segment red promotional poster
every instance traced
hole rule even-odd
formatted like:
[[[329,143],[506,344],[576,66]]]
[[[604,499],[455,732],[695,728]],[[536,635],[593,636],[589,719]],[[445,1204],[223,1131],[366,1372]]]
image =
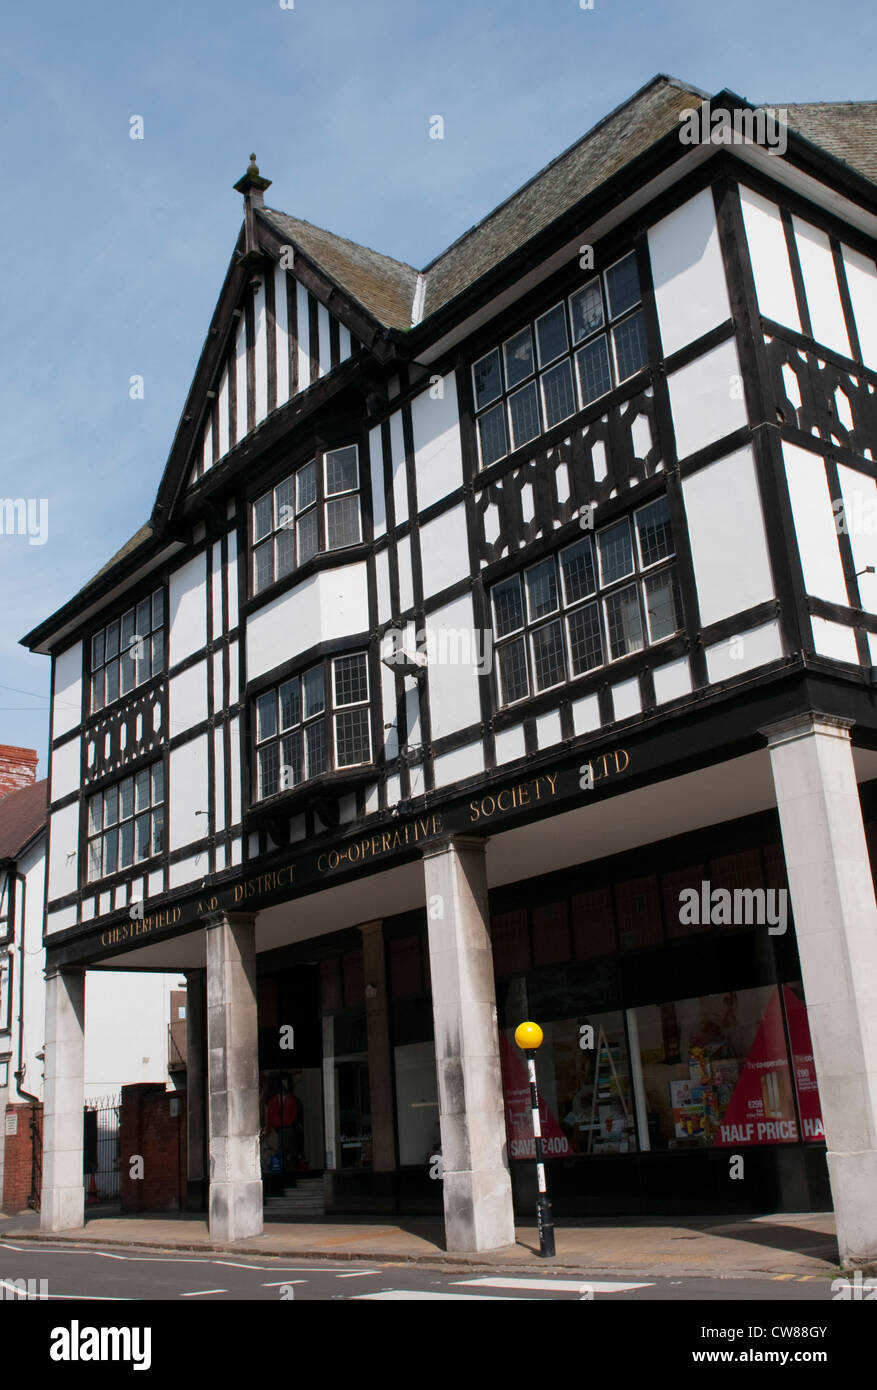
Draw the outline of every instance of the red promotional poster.
[[[509,1150],[510,1158],[535,1158],[535,1149],[532,1122],[532,1110],[526,1061],[510,1035],[500,1032],[500,1045]],[[556,1117],[547,1106],[544,1098],[540,1093],[539,1102],[540,1124],[546,1156],[569,1153],[569,1141],[564,1134]]]
[[[797,1141],[798,1137],[778,989],[773,989],[759,1027],[713,1141],[716,1147],[752,1146]]]
[[[793,1068],[804,1140],[825,1140],[809,1025],[805,1003],[793,987],[784,986],[784,1000],[793,1056]]]

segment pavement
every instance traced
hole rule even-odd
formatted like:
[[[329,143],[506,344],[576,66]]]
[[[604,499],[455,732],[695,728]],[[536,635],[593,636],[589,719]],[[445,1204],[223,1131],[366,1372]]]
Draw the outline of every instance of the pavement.
[[[205,1219],[193,1216],[121,1216],[118,1207],[89,1210],[83,1228],[41,1234],[38,1213],[0,1216],[0,1239],[77,1246],[243,1254],[326,1261],[388,1261],[442,1268],[523,1271],[571,1270],[631,1275],[666,1275],[730,1277],[762,1276],[791,1281],[835,1277],[839,1267],[833,1213],[779,1214],[739,1218],[561,1220],[556,1227],[556,1256],[541,1260],[536,1222],[517,1225],[515,1245],[476,1254],[445,1251],[443,1222],[427,1219],[380,1220],[372,1218],[267,1220],[262,1235],[232,1242],[211,1242]],[[877,1272],[869,1266],[862,1273]]]

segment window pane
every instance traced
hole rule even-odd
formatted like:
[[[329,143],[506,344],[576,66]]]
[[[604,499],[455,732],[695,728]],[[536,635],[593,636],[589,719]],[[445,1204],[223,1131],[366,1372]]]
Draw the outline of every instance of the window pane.
[[[569,615],[568,624],[571,666],[574,674],[579,675],[602,664],[603,657],[598,608],[597,603],[591,603]]]
[[[316,462],[312,461],[297,471],[296,478],[296,511],[300,512],[315,503],[317,494],[316,483]]]
[[[644,595],[650,641],[656,642],[678,631],[681,626],[681,605],[677,572],[675,566],[656,575],[651,576],[644,581]]]
[[[302,735],[300,731],[285,737],[281,740],[281,748],[282,754],[279,779],[279,790],[289,790],[300,784],[303,779],[302,752]]]
[[[304,718],[308,719],[324,710],[325,706],[325,700],[323,670],[322,666],[317,666],[306,672],[303,677],[304,699]]]
[[[336,707],[353,704],[367,700],[368,696],[366,661],[365,654],[359,654],[336,659],[334,663],[334,702]]]
[[[153,765],[151,770],[152,776],[152,800],[153,806],[164,801],[165,797],[164,790],[164,766],[162,762],[158,762]]]
[[[648,566],[675,553],[667,498],[663,497],[641,509],[634,515],[639,541],[641,562],[643,566]]]
[[[563,581],[565,604],[573,603],[595,592],[596,588],[595,571],[591,541],[589,537],[585,537],[559,553]]]
[[[306,740],[306,774],[309,779],[327,770],[327,756],[325,720],[321,719],[307,726],[305,730]]]
[[[114,829],[107,832],[104,838],[103,876],[116,872],[118,865],[118,830]]]
[[[478,418],[478,425],[481,454],[481,466],[486,467],[507,453],[507,442],[504,409],[501,403]]]
[[[141,640],[151,632],[151,599],[146,599],[138,604],[136,613],[135,636],[137,639]]]
[[[647,363],[647,350],[643,316],[640,312],[633,315],[618,326],[613,332],[618,380],[621,381],[632,375]]]
[[[525,574],[529,619],[533,621],[557,609],[558,599],[555,564],[552,557],[527,570]]]
[[[312,509],[303,516],[297,523],[298,565],[303,564],[317,553],[319,547],[318,528],[318,515],[316,509]]]
[[[136,666],[134,653],[135,649],[131,648],[125,651],[120,658],[120,671],[121,693],[126,694],[134,687]]]
[[[504,350],[506,378],[506,387],[510,390],[533,373],[534,369],[533,351],[531,334],[529,325],[504,344]]]
[[[259,541],[269,534],[273,528],[272,495],[268,493],[253,504],[253,541]]]
[[[576,355],[576,359],[582,403],[584,407],[610,390],[612,385],[607,342],[605,336],[601,335],[598,339],[582,348]]]
[[[105,703],[108,704],[117,699],[119,695],[119,666],[118,659],[110,662],[106,669]]]
[[[277,485],[274,491],[274,512],[277,528],[288,530],[293,529],[294,525],[295,501],[294,502],[295,484],[294,477],[290,476]]]
[[[495,636],[499,639],[523,627],[523,604],[520,578],[516,576],[495,586],[492,591],[494,611]]]
[[[565,671],[561,623],[556,621],[532,632],[534,681],[537,690],[543,690],[557,684],[565,678]]]
[[[275,535],[275,576],[279,579],[292,572],[295,566],[295,541],[294,530],[288,529],[281,529]]]
[[[102,810],[103,800],[102,795],[99,793],[89,798],[88,809],[88,833],[92,835],[99,832],[102,828]]]
[[[119,623],[117,619],[116,621],[108,625],[106,632],[106,651],[105,653],[107,660],[118,655],[119,647]]]
[[[152,623],[153,629],[162,626],[164,621],[164,590],[157,590],[152,597]]]
[[[494,400],[501,394],[502,386],[500,367],[499,350],[495,349],[473,365],[473,379],[476,410],[480,409]]]
[[[538,319],[535,324],[540,366],[545,366],[567,351],[568,345],[565,310],[563,304],[559,304]]]
[[[577,343],[599,329],[603,324],[604,318],[599,279],[595,279],[570,298],[573,343]]]
[[[107,788],[104,793],[104,825],[107,826],[115,825],[118,821],[119,799],[119,794],[118,784]]]
[[[134,779],[135,789],[135,810],[139,812],[148,808],[150,804],[150,772],[148,768],[137,772]]]
[[[633,572],[634,565],[629,523],[625,520],[598,534],[598,545],[600,562],[601,584],[607,585]]]
[[[162,808],[153,812],[152,819],[152,850],[153,854],[162,853],[164,848],[164,809]]]
[[[335,715],[336,759],[336,767],[353,766],[368,762],[370,758],[369,711],[367,707]]]
[[[358,493],[329,500],[326,504],[326,544],[328,551],[359,543],[361,539],[359,499]]]
[[[259,697],[257,701],[257,742],[261,742],[268,738],[274,737],[277,733],[277,697],[275,692],[271,691]]]
[[[262,799],[274,795],[278,790],[278,744],[271,743],[258,750],[258,798]]]
[[[575,409],[575,401],[570,360],[564,360],[541,377],[546,427],[550,428],[573,413]]]
[[[606,272],[606,284],[610,318],[614,318],[639,302],[641,296],[636,261],[634,253],[630,253]]]
[[[509,704],[526,696],[529,692],[529,683],[524,638],[519,638],[497,649],[501,703]]]
[[[260,592],[267,586],[273,582],[273,542],[269,540],[254,550],[254,588],[256,593]]]
[[[641,619],[636,587],[629,586],[608,597],[606,601],[606,617],[610,654],[613,659],[642,649],[644,644]]]
[[[536,383],[532,382],[509,398],[509,409],[513,447],[517,448],[534,438],[540,433],[540,426]]]
[[[150,856],[150,828],[151,818],[149,814],[139,816],[136,821],[135,858],[138,862]]]
[[[105,653],[105,633],[103,629],[92,637],[91,658],[91,667],[93,672],[103,665]]]
[[[280,728],[284,730],[298,725],[301,721],[301,683],[297,677],[281,685],[279,693],[280,701]]]
[[[165,656],[164,647],[164,635],[163,631],[158,631],[153,634],[152,640],[152,675],[156,674],[164,669]]]
[[[102,837],[99,837],[89,842],[88,879],[90,881],[100,878],[102,869]]]
[[[121,782],[119,792],[120,799],[119,816],[120,820],[130,819],[134,813],[134,781],[132,777],[128,777]]]
[[[325,458],[325,477],[326,497],[355,490],[359,487],[358,478],[357,449],[355,445],[326,453]]]
[[[96,711],[103,707],[104,699],[104,671],[100,670],[92,676],[91,687],[91,705],[92,711]]]
[[[134,820],[128,820],[121,826],[120,839],[119,869],[128,867],[134,862]]]

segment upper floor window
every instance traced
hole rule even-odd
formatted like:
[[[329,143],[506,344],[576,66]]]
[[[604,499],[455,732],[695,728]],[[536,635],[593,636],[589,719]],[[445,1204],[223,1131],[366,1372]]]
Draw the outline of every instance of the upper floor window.
[[[88,800],[88,882],[94,881],[125,869],[162,851],[164,847],[165,802],[164,763],[159,761],[130,775],[94,794]]]
[[[673,635],[682,625],[677,566],[665,563],[675,555],[667,500],[662,497],[596,533],[595,539],[587,534],[563,549],[493,587],[492,596],[500,705],[508,705],[560,684]]]
[[[485,467],[522,446],[611,390],[613,386],[635,374],[647,363],[647,348],[635,254],[629,254],[539,317],[476,362],[472,369],[481,468]]]
[[[164,616],[164,591],[160,588],[92,635],[90,655],[91,689],[91,710],[95,713],[165,668]]]
[[[257,698],[256,721],[258,800],[297,786],[324,773],[369,763],[371,759],[369,688],[366,653],[357,653],[323,661]]]
[[[335,550],[360,543],[362,539],[358,447],[352,445],[323,453],[300,468],[254,502],[252,509],[253,535],[253,589],[258,593],[302,565],[318,552]]]

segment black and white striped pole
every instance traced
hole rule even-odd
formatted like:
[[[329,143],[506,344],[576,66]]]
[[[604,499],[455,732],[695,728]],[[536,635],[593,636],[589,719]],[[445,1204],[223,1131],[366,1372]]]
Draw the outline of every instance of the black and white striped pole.
[[[546,1258],[555,1256],[555,1245],[554,1228],[551,1205],[547,1192],[536,1077],[535,1053],[543,1041],[543,1033],[539,1025],[532,1022],[524,1022],[515,1030],[515,1041],[526,1056],[531,1100],[538,1187],[537,1216],[540,1244],[540,1257]]]

